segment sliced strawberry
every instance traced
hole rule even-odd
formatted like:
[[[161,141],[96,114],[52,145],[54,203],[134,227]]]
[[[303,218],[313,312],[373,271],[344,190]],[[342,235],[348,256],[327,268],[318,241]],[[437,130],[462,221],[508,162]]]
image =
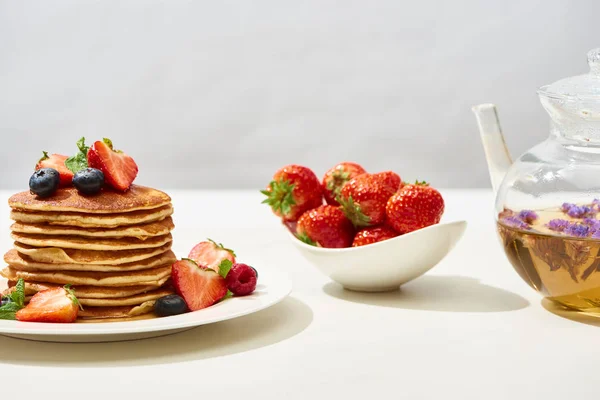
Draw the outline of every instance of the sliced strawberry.
[[[89,167],[98,169],[102,171],[108,184],[114,188],[121,191],[127,191],[137,176],[138,168],[134,160],[129,156],[121,151],[114,150],[112,143],[109,139],[104,138],[103,141],[96,141],[90,148],[87,155]]]
[[[49,289],[39,292],[32,297],[27,306],[16,313],[16,319],[20,321],[37,322],[70,323],[75,321],[77,317],[79,308],[79,304],[73,293],[70,289],[61,287]]]
[[[60,180],[60,186],[65,187],[71,185],[74,173],[66,167],[65,162],[68,157],[63,155],[58,154],[54,154],[48,155],[48,153],[44,151],[42,157],[35,166],[35,171],[44,168],[53,168],[59,172]]]
[[[194,246],[187,257],[194,261],[200,266],[212,269],[217,272],[219,272],[219,266],[223,260],[229,260],[233,264],[235,264],[235,252],[232,250],[224,247],[221,243],[217,243],[209,238],[208,241],[201,242]]]
[[[225,279],[214,270],[200,267],[192,260],[187,259],[183,259],[172,264],[172,273],[171,278],[176,291],[185,301],[188,307],[192,311],[199,310],[210,306],[222,299],[227,293],[227,288]]]

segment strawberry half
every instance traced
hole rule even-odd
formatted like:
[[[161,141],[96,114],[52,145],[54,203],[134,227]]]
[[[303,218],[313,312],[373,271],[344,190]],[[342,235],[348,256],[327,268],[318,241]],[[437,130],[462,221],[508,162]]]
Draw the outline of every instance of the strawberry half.
[[[79,303],[70,288],[56,287],[39,292],[32,297],[27,306],[16,313],[16,319],[20,321],[35,322],[70,323],[75,321],[77,317],[79,308]]]
[[[57,154],[53,154],[49,155],[44,150],[42,158],[38,162],[35,167],[36,171],[40,169],[47,168],[53,168],[59,172],[60,182],[60,187],[65,187],[71,185],[72,181],[74,175],[72,171],[68,169],[65,163],[68,157],[63,155]]]
[[[223,260],[229,260],[233,264],[235,264],[235,252],[232,250],[224,247],[222,243],[217,243],[209,238],[208,241],[201,242],[194,246],[187,257],[194,261],[200,266],[212,269],[217,272],[219,272],[219,267]]]
[[[187,259],[183,259],[172,264],[172,273],[171,278],[176,291],[185,301],[188,307],[192,311],[196,311],[211,306],[223,298],[227,293],[227,288],[225,279],[218,273],[213,270],[199,267],[193,260]]]
[[[89,167],[98,169],[102,171],[108,184],[117,190],[124,191],[128,190],[138,174],[138,167],[133,158],[121,151],[114,150],[112,143],[109,139],[104,138],[103,141],[96,141],[90,148],[87,155]]]

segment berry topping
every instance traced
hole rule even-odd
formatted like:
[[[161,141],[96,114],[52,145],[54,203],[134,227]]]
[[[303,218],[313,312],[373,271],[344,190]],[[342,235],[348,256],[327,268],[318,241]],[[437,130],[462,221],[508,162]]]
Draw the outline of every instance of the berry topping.
[[[54,169],[59,173],[60,177],[60,186],[65,187],[70,185],[73,177],[73,172],[67,167],[65,163],[68,157],[63,155],[58,154],[54,154],[48,155],[48,153],[44,151],[42,157],[35,166],[35,170],[38,170],[46,168],[50,168]]]
[[[347,219],[342,210],[338,207],[327,205],[323,205],[317,208],[307,211],[298,220],[296,237],[307,244],[328,248],[337,248],[350,247],[354,236],[354,228],[351,222]]]
[[[352,244],[353,248],[354,247],[362,246],[378,242],[390,239],[398,236],[399,234],[392,229],[388,227],[384,226],[368,228],[362,230],[357,233]]]
[[[84,194],[91,195],[98,193],[102,188],[104,184],[104,174],[100,170],[93,168],[85,168],[75,173],[73,180],[73,184],[77,189],[80,192]]]
[[[138,168],[133,158],[121,151],[114,150],[112,143],[109,139],[104,138],[103,141],[96,141],[89,149],[87,156],[89,167],[96,168],[103,172],[107,184],[120,191],[127,191],[137,176]]]
[[[160,298],[156,300],[154,307],[154,313],[159,316],[168,316],[181,314],[187,312],[187,304],[181,296],[175,294],[171,294]]]
[[[232,264],[235,263],[235,253],[232,249],[225,248],[223,244],[214,241],[210,239],[207,241],[201,242],[194,246],[187,257],[203,267],[212,269],[217,272],[220,272],[219,267],[224,260],[229,260]]]
[[[48,197],[55,193],[59,186],[60,182],[60,177],[59,173],[56,169],[50,168],[43,168],[35,171],[31,177],[30,176],[29,185],[30,191],[40,197]]]
[[[67,286],[63,288],[59,287],[49,289],[39,292],[32,297],[27,306],[16,313],[16,319],[20,321],[37,322],[44,322],[65,323],[74,322],[77,318],[79,307],[79,303],[71,289]]]
[[[327,171],[324,176],[322,181],[323,193],[327,204],[337,206],[339,204],[336,199],[340,194],[341,188],[350,180],[359,175],[366,173],[365,169],[357,163],[351,162],[343,162],[338,164]]]
[[[227,288],[236,296],[243,296],[251,294],[255,290],[257,282],[257,277],[256,270],[250,266],[242,263],[233,265],[226,278]]]
[[[418,183],[404,185],[400,190],[389,199],[386,208],[386,212],[388,223],[394,230],[402,234],[410,232],[432,225],[439,223],[444,211],[444,201],[440,193],[426,183]]]
[[[268,204],[276,215],[282,217],[284,221],[295,221],[306,211],[322,205],[323,201],[321,184],[315,174],[308,168],[297,165],[289,165],[277,171],[266,190],[260,191],[267,197],[262,203]]]
[[[227,293],[227,287],[223,276],[211,269],[199,267],[193,260],[187,259],[183,259],[172,264],[172,277],[173,284],[177,292],[184,300],[190,310],[195,311],[208,307],[223,299]]]

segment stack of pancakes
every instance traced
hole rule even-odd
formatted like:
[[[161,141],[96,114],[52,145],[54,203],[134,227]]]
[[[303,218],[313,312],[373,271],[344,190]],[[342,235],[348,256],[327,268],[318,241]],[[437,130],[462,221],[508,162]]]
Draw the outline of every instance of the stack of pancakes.
[[[83,308],[78,314],[81,320],[92,320],[134,317],[150,312],[157,298],[173,293],[169,283],[171,265],[177,260],[171,249],[172,236],[170,232],[174,227],[171,215],[173,211],[170,196],[160,191],[145,187],[133,185],[126,193],[104,190],[96,196],[84,196],[72,187],[58,190],[52,197],[41,199],[28,192],[17,193],[9,199],[12,219],[16,222],[11,226],[11,236],[14,240],[14,248],[6,253],[4,259],[8,266],[0,272],[9,282],[8,293],[20,277],[25,280],[27,297],[47,288],[71,284]]]

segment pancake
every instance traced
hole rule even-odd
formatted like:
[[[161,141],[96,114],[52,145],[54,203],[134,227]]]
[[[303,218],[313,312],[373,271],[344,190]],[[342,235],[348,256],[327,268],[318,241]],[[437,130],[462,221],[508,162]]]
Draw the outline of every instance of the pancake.
[[[83,298],[77,298],[84,308],[88,306],[100,307],[129,306],[139,305],[147,301],[153,301],[163,297],[174,293],[175,292],[171,289],[162,288],[140,294],[124,297],[105,299]]]
[[[139,305],[131,306],[99,307],[86,307],[78,312],[78,319],[95,319],[118,318],[124,318],[133,317],[149,313],[153,310],[154,304],[155,301],[147,301]]]
[[[77,298],[82,299],[110,299],[127,297],[145,293],[156,290],[156,286],[148,285],[142,285],[122,287],[104,287],[80,285],[72,287]],[[32,282],[25,282],[25,296],[32,296],[38,292],[52,288],[64,286],[59,284]],[[7,283],[9,287],[2,292],[3,297],[7,295],[13,291],[17,281],[12,280]]]
[[[53,264],[36,262],[26,255],[18,253],[15,249],[11,249],[4,255],[4,261],[14,269],[24,271],[78,271],[101,272],[113,272],[142,270],[161,266],[169,264],[170,265],[177,261],[175,254],[169,250],[163,253],[147,259],[119,265],[72,264]]]
[[[14,232],[32,234],[55,235],[75,235],[85,237],[101,238],[106,237],[114,238],[127,237],[133,237],[141,239],[149,237],[165,235],[175,228],[171,217],[167,217],[162,220],[140,225],[134,225],[111,228],[82,228],[67,226],[44,224],[31,224],[16,222],[9,228]]]
[[[17,270],[7,267],[0,271],[0,274],[7,279],[14,281],[20,279],[27,281],[62,284],[101,286],[126,286],[151,285],[158,287],[165,283],[170,277],[171,271],[171,265],[139,271],[114,273],[110,272],[75,272],[71,271],[39,272],[30,272]]]
[[[142,224],[161,220],[173,214],[173,208],[170,204],[153,209],[147,210],[133,211],[128,213],[114,214],[95,214],[71,212],[57,212],[53,211],[49,212],[34,212],[15,209],[11,211],[10,218],[20,223],[33,224],[38,224],[45,223],[53,225],[61,225],[88,228],[115,228],[121,226]]]
[[[55,247],[63,249],[98,250],[114,251],[119,250],[143,249],[160,247],[172,241],[172,237],[170,233],[166,235],[150,237],[144,240],[129,237],[125,238],[87,238],[75,236],[63,236],[59,235],[51,236],[12,232],[11,235],[12,239],[19,243],[37,247]]]
[[[126,192],[119,192],[105,187],[98,195],[81,195],[75,187],[70,187],[59,189],[51,197],[41,198],[28,191],[18,193],[10,197],[8,203],[11,208],[30,211],[54,211],[96,213],[100,214],[107,213],[124,213],[133,211],[154,209],[168,204],[172,201],[167,194],[155,189],[136,185],[132,185]]]
[[[61,264],[69,263],[74,264],[116,265],[145,260],[170,250],[171,244],[170,242],[160,247],[148,249],[141,249],[110,251],[83,250],[52,248],[39,248],[15,242],[13,247],[20,253],[29,256],[31,260],[42,263]]]

